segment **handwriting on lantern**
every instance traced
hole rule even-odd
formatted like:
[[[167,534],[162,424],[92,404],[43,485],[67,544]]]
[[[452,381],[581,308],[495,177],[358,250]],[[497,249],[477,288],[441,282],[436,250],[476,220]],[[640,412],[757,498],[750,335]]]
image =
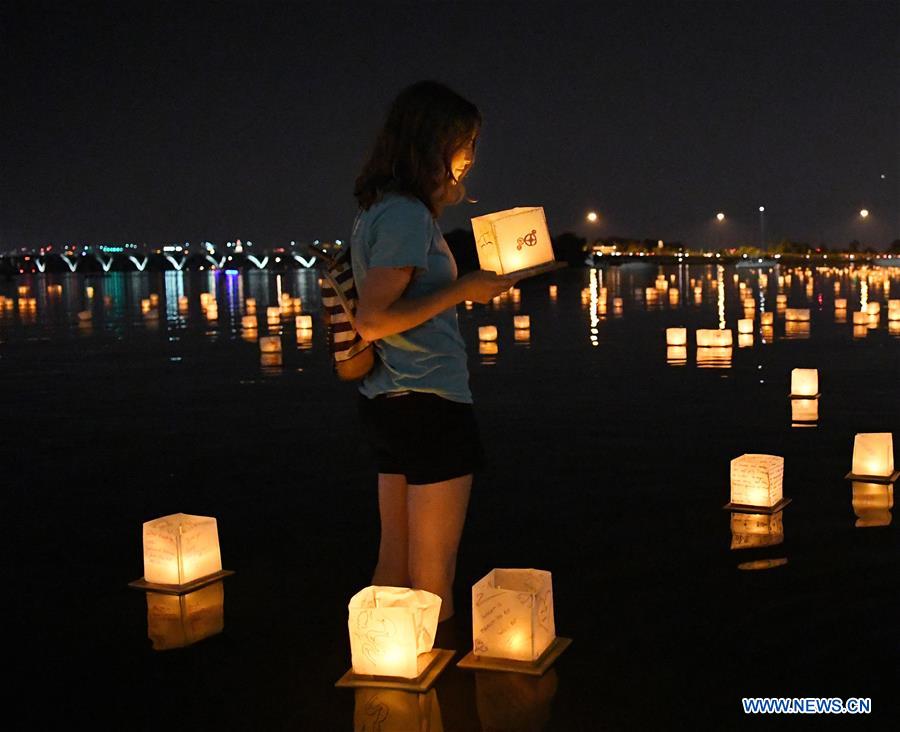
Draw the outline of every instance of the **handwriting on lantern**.
[[[385,651],[380,644],[383,639],[389,639],[394,636],[396,632],[393,622],[389,619],[370,612],[362,612],[358,615],[354,635],[359,639],[362,651],[367,658],[374,664],[379,662]]]

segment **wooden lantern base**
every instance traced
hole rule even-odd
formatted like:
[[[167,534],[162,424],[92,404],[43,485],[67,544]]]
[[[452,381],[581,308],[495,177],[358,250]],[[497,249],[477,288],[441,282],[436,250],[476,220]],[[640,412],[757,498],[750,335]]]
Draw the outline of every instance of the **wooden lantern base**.
[[[821,392],[817,392],[816,394],[812,395],[796,395],[792,393],[788,395],[790,399],[794,400],[819,399],[821,395]]]
[[[486,670],[519,673],[535,676],[542,676],[563,652],[571,645],[573,639],[557,637],[540,658],[533,662],[520,661],[475,655],[473,651],[469,653],[456,665],[461,668],[478,671]]]
[[[754,506],[743,504],[738,504],[730,502],[724,505],[722,509],[737,512],[746,513],[774,514],[781,511],[790,503],[792,499],[784,497],[777,503],[773,507]]]
[[[229,570],[221,570],[221,571],[199,578],[191,582],[180,585],[160,584],[148,582],[143,578],[127,583],[129,587],[140,590],[156,592],[174,595],[181,595],[189,593],[213,583],[235,573]]]
[[[411,679],[400,677],[357,674],[351,668],[335,683],[335,687],[344,688],[372,687],[414,692],[426,692],[433,684],[455,655],[453,650],[434,648],[431,652],[418,656],[419,670],[419,675]]]
[[[890,476],[871,476],[854,474],[851,470],[845,477],[846,480],[884,484],[891,484],[897,482],[900,477],[900,470],[898,470],[893,472]]]

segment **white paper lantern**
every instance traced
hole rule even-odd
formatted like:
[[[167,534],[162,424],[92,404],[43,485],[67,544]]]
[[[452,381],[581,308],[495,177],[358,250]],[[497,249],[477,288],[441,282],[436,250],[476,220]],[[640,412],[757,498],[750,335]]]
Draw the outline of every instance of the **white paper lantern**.
[[[532,662],[538,660],[556,638],[553,605],[551,572],[533,569],[494,569],[472,587],[473,635],[473,653],[477,656]]]
[[[847,310],[847,298],[835,298],[834,304],[835,310]]]
[[[543,208],[539,207],[518,207],[511,209],[473,218],[472,225],[481,269],[506,274],[528,268],[552,263],[554,259],[551,241]]]
[[[350,599],[348,625],[352,657],[352,666],[354,674],[415,678],[424,669],[420,667],[419,657],[432,651],[442,600],[438,595],[422,590],[385,586],[370,586],[360,591]]]
[[[797,321],[801,322],[810,320],[810,310],[801,308],[787,308],[785,314],[786,321]]]
[[[868,302],[866,306],[866,312],[870,315],[876,316],[880,315],[881,310],[881,306],[879,302]]]
[[[730,347],[733,343],[733,332],[729,329],[698,329],[696,333],[697,347]]]
[[[150,583],[178,586],[187,584],[222,570],[216,518],[178,513],[143,523],[144,580]]]
[[[735,505],[765,508],[772,508],[782,500],[784,465],[784,457],[762,454],[746,454],[731,460],[731,503]]]
[[[295,320],[296,328],[299,330],[308,330],[312,329],[313,324],[311,315],[298,315]]]
[[[887,479],[892,477],[894,473],[894,461],[892,437],[892,433],[860,433],[855,435],[852,465],[852,475]]]
[[[496,341],[498,336],[497,330],[496,326],[489,325],[487,326],[480,326],[478,330],[479,340],[482,341]]]
[[[282,344],[279,336],[266,336],[260,337],[259,341],[260,351],[263,353],[281,353],[282,349]]]
[[[666,342],[667,346],[686,346],[687,342],[687,328],[683,327],[671,327],[666,329]]]
[[[202,308],[206,308],[211,300],[211,294],[207,292],[200,293],[200,302]]]
[[[738,334],[753,334],[753,319],[739,319],[738,322]]]
[[[241,323],[243,330],[256,330],[258,326],[257,319],[255,315],[246,315],[242,316]]]
[[[900,299],[888,300],[888,321],[896,321],[900,320]]]
[[[513,317],[514,323],[514,329],[530,329],[530,315],[517,315]]]
[[[813,397],[817,396],[819,392],[818,385],[818,373],[817,369],[812,369],[794,368],[791,373],[791,396],[800,397]]]

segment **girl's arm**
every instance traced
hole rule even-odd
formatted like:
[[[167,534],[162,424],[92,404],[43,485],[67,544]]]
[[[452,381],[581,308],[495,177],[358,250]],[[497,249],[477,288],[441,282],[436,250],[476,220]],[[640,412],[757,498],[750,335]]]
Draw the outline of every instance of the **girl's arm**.
[[[467,274],[435,292],[415,298],[402,297],[413,275],[414,267],[372,267],[360,287],[356,315],[356,328],[363,339],[370,342],[411,329],[465,300],[471,300],[484,303],[505,291],[516,282],[516,278],[480,270]]]

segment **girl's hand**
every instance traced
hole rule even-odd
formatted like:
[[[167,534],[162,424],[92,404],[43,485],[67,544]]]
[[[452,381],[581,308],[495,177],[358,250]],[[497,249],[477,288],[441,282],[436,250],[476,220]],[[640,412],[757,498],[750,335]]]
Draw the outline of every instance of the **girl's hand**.
[[[511,275],[498,275],[494,272],[478,270],[462,276],[460,280],[466,300],[471,300],[483,304],[490,302],[495,297],[506,291],[516,283],[519,279]]]

